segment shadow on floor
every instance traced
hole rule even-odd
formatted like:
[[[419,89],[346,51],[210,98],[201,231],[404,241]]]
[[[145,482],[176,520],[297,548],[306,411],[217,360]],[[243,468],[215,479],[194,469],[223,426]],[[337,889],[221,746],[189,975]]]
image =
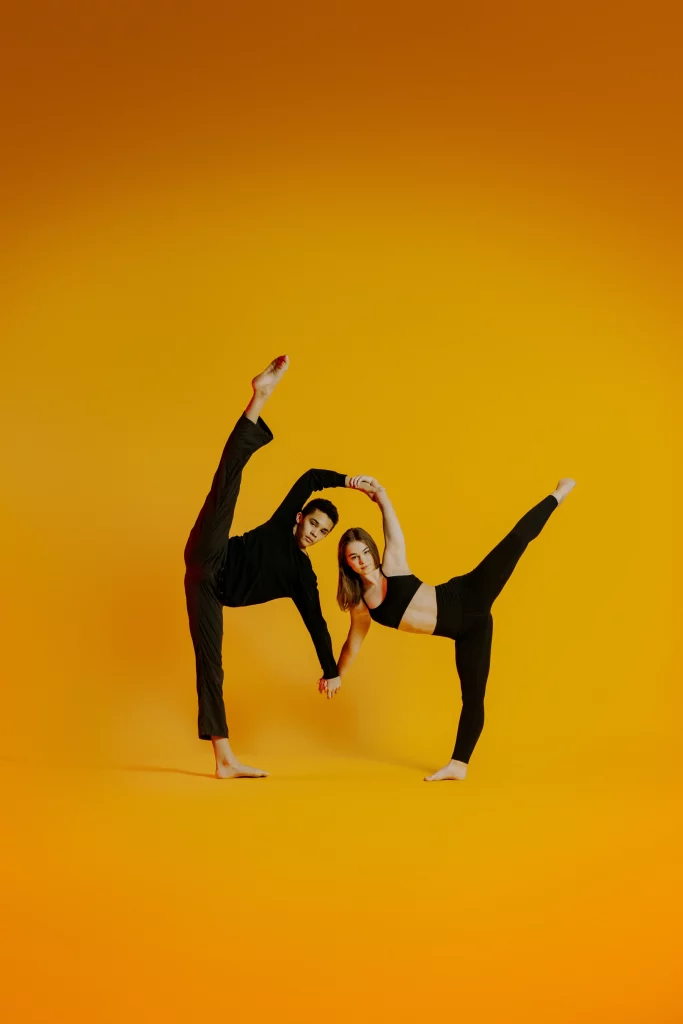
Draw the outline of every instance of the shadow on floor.
[[[178,774],[192,777],[214,779],[215,777],[213,773],[204,773],[169,767],[145,765],[125,765],[123,766],[118,766],[116,770],[134,773],[159,773]]]
[[[170,774],[184,775],[190,777],[212,779],[216,778],[213,773],[192,771],[185,769],[151,765],[125,765],[117,766],[117,770],[132,773]],[[425,773],[434,770],[434,767],[409,758],[374,757],[362,754],[360,760],[394,768],[398,768]],[[314,770],[310,775],[305,772],[292,772],[275,773],[271,777],[289,780],[318,781],[334,777],[338,777],[337,773],[321,774],[319,770]],[[348,774],[356,774],[351,770]]]

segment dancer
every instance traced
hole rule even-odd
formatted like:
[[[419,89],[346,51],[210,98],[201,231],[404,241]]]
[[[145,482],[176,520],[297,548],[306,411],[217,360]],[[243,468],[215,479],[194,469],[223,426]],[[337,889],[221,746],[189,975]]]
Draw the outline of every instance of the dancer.
[[[387,626],[407,631],[448,637],[454,640],[456,665],[461,684],[462,708],[453,755],[449,763],[424,781],[465,780],[469,761],[484,724],[484,697],[490,662],[493,624],[491,606],[509,578],[529,542],[539,535],[551,514],[575,486],[573,478],[560,479],[555,490],[527,513],[474,570],[435,587],[421,582],[411,571],[407,563],[405,541],[397,515],[385,490],[380,488],[368,494],[382,510],[385,546],[382,563],[375,542],[365,530],[358,528],[347,529],[338,545],[339,579],[337,599],[341,609],[350,611],[351,625],[337,665],[338,680],[320,680],[319,691],[334,696],[356,656],[373,620]]]
[[[287,355],[278,357],[252,381],[253,397],[226,442],[212,485],[185,547],[185,586],[189,623],[196,659],[199,737],[213,742],[217,778],[264,777],[268,773],[241,763],[230,748],[222,689],[224,676],[222,664],[223,605],[237,607],[258,604],[282,597],[292,598],[313,640],[323,673],[322,681],[333,686],[337,672],[329,632],[321,611],[316,576],[307,553],[309,548],[327,536],[338,522],[337,508],[325,499],[317,498],[305,504],[313,491],[350,485],[349,477],[329,470],[312,469],[302,475],[267,522],[241,536],[228,538],[244,468],[252,454],[274,438],[259,414],[289,366]],[[379,485],[371,476],[353,477],[356,489],[369,490]]]

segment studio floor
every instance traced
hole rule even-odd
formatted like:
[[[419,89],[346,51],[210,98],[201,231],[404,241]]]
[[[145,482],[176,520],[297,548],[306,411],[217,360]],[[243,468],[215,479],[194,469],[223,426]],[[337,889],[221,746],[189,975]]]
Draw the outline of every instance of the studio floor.
[[[130,764],[108,769],[1,761],[2,800],[9,822],[4,841],[4,1018],[7,1022],[190,1022],[220,1019],[252,1024],[276,1020],[302,1024],[343,1021],[431,1022],[445,1020],[537,1024],[673,1024],[683,1019],[683,984],[681,980],[680,782],[576,767],[545,773],[512,767],[508,778],[472,774],[465,784],[424,784],[425,766],[326,756],[259,758],[273,774],[265,781],[216,782],[209,777],[209,751],[201,744],[192,763]]]

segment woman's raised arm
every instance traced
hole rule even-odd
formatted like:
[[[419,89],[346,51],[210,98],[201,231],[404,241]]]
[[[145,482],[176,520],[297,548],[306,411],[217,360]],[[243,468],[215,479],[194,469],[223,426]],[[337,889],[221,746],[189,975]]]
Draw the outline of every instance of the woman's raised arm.
[[[403,532],[396,513],[385,489],[381,487],[370,496],[379,506],[382,512],[385,547],[383,558],[383,568],[386,575],[399,575],[411,572],[407,563],[406,547]]]

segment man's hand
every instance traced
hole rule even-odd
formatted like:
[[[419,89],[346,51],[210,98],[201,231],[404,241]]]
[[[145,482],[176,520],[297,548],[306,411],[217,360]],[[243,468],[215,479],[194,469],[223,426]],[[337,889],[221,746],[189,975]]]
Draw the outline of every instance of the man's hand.
[[[382,489],[382,487],[376,479],[367,475],[359,475],[350,478],[348,485],[351,488],[361,490],[370,495]]]
[[[335,695],[342,685],[341,677],[337,677],[329,679],[323,677],[318,682],[318,689],[321,694],[325,693],[328,699],[335,696]]]

